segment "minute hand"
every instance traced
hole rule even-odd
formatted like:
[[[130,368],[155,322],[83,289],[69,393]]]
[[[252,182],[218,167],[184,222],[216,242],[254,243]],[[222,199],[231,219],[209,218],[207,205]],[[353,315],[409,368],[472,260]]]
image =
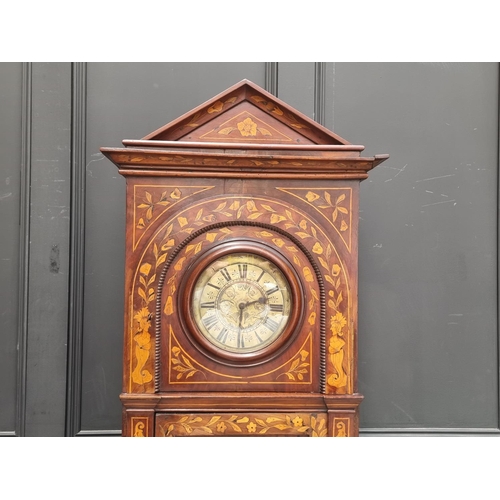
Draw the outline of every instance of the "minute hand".
[[[256,303],[264,304],[266,303],[266,299],[263,297],[261,297],[257,300],[256,300],[243,304],[243,308],[245,308]]]

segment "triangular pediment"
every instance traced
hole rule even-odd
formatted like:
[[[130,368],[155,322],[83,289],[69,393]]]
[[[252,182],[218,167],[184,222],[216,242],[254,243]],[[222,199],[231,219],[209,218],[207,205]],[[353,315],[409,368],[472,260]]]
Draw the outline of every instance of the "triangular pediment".
[[[184,142],[278,144],[303,145],[349,145],[350,143],[248,80],[244,80],[178,118],[144,137],[142,141],[175,141]]]

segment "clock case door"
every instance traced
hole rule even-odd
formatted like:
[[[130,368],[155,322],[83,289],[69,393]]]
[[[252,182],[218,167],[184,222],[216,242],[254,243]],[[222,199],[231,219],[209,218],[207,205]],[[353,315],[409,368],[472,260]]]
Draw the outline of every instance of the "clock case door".
[[[260,411],[269,410],[345,411],[352,429],[346,435],[356,435],[358,405],[363,397],[357,393],[357,238],[359,182],[369,176],[367,172],[389,156],[361,157],[363,146],[353,145],[250,82],[245,80],[140,140],[123,140],[125,148],[101,148],[127,180],[127,206],[123,388],[124,428],[131,435],[131,415],[140,423],[147,422],[150,436],[155,433],[151,415],[181,407],[184,412],[234,409]],[[287,332],[286,340],[273,344],[256,356],[223,356],[198,341],[189,318],[186,289],[199,262],[224,248],[271,256],[293,285],[295,296],[293,329]],[[328,420],[328,434],[335,434],[333,419]],[[149,415],[143,422],[138,406]]]

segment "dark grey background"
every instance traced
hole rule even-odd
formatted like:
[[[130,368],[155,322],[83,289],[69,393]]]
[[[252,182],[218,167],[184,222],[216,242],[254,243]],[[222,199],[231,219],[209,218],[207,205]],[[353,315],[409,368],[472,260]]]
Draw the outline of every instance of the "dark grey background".
[[[499,433],[499,387],[497,238],[498,190],[498,112],[499,64],[493,63],[304,63],[0,63],[0,420],[0,434],[36,436],[118,435],[121,424],[121,361],[122,351],[125,181],[99,151],[100,146],[119,147],[123,139],[139,139],[246,77],[354,144],[365,144],[365,155],[391,154],[362,184],[360,205],[359,390],[366,397],[361,406],[361,435],[492,434]]]

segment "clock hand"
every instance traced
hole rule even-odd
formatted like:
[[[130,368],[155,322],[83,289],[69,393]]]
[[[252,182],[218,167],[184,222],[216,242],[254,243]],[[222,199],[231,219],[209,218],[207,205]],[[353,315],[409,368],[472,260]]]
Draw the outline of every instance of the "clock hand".
[[[241,303],[239,305],[240,312],[239,310],[239,322],[238,327],[241,332],[242,325],[243,313],[244,307],[245,309],[245,304]]]
[[[245,308],[256,303],[264,304],[266,303],[266,299],[263,297],[261,297],[257,300],[252,301],[244,304],[240,304],[240,308]]]

